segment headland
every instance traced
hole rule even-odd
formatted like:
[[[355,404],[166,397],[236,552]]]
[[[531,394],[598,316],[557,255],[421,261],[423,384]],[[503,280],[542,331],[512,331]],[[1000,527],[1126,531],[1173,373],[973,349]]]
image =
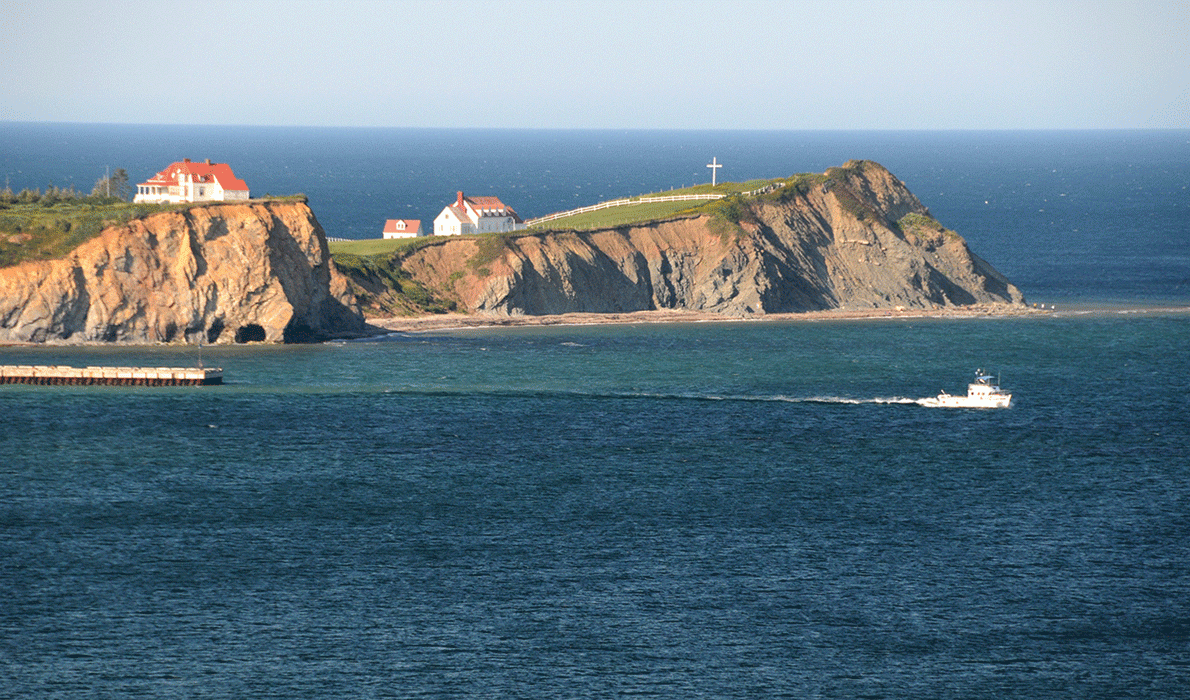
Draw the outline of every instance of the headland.
[[[427,237],[396,252],[335,256],[305,198],[214,203],[157,212],[112,225],[60,258],[25,262],[0,269],[0,343],[183,343],[304,342],[363,336],[393,330],[478,326],[834,319],[912,316],[956,317],[1033,314],[1019,289],[969,248],[961,236],[941,225],[899,179],[874,161],[851,161],[821,174],[804,174],[725,192],[708,202],[665,202],[682,208],[631,219],[629,207],[618,207],[616,222],[577,229],[563,219],[516,231]]]

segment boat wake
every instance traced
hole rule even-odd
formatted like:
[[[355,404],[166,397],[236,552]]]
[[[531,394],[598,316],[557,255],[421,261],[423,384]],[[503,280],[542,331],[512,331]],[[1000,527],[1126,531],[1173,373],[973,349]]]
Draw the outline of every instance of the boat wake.
[[[822,397],[821,396],[802,399],[797,401],[808,403],[845,404],[915,404],[920,403],[921,399],[916,399],[904,397],[849,398],[845,397]]]
[[[635,396],[657,398],[680,398],[717,401],[767,402],[846,405],[880,404],[887,405],[910,405],[919,404],[926,399],[917,399],[905,397],[883,397],[861,398],[822,395],[803,397],[783,395],[681,395],[639,394]]]
[[[520,391],[505,389],[492,389],[478,392],[474,389],[454,391],[385,388],[386,393],[418,394],[438,396],[465,393],[515,397],[528,395],[561,396],[581,398],[617,400],[648,400],[714,402],[769,403],[835,405],[912,405],[932,407],[940,406],[935,398],[915,398],[899,396],[881,397],[856,397],[821,395],[806,396],[746,394],[725,394],[636,391],[622,392],[595,392],[538,390]]]
[[[780,395],[708,395],[688,394],[684,395],[672,394],[630,394],[623,397],[697,400],[715,401],[764,402],[805,404],[844,405],[913,405],[931,408],[952,407],[935,397],[915,398],[898,396],[862,398],[822,395],[803,397]]]
[[[746,401],[840,405],[914,405],[931,408],[940,408],[953,407],[935,397],[918,398],[902,397],[884,397],[862,398],[831,396],[795,397],[778,395],[776,396],[712,396],[690,397],[686,398],[700,398],[704,400]]]

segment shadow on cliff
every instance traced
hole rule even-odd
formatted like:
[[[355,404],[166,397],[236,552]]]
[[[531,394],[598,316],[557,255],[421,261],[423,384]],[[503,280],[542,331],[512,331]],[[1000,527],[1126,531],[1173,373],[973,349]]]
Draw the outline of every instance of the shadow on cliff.
[[[617,313],[671,309],[701,311],[742,316],[841,309],[849,310],[962,307],[977,304],[1024,304],[1019,289],[970,251],[960,236],[934,220],[925,206],[892,173],[871,161],[851,161],[822,175],[806,174],[779,181],[759,194],[718,200],[662,218],[600,228],[541,230],[483,238],[434,241],[372,265],[386,274],[353,277],[360,285],[398,277],[457,300],[463,312],[533,316],[572,313]]]
[[[362,314],[337,297],[331,291],[335,275],[327,241],[319,225],[317,240],[319,248],[318,263],[310,267],[310,259],[284,221],[274,214],[268,230],[268,247],[270,264],[286,297],[293,306],[293,315],[282,331],[282,343],[313,343],[327,340],[371,336],[385,331],[367,324]],[[265,330],[257,325],[255,329],[244,327],[237,331],[235,342],[265,341]],[[289,274],[294,270],[301,270],[302,274]]]
[[[568,250],[557,264],[548,258],[532,258],[521,254],[518,269],[513,273],[509,293],[481,309],[487,311],[500,311],[511,314],[538,315],[565,313],[615,313],[664,307],[658,303],[645,257],[638,252],[622,265],[597,248],[589,247],[581,251]]]

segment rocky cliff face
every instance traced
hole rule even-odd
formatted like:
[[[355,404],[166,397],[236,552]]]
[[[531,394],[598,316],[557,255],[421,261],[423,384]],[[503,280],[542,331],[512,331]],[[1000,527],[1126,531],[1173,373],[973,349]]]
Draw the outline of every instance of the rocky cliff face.
[[[161,213],[106,230],[62,259],[27,263],[0,270],[0,341],[196,342],[200,336],[206,342],[284,341],[299,342],[362,332],[366,328],[345,279],[337,273],[329,257],[325,236],[309,207],[303,202],[253,202],[211,205]]]
[[[491,241],[457,239],[422,248],[399,260],[402,270],[435,296],[453,300],[469,311],[506,315],[535,315],[574,312],[621,312],[660,309],[691,309],[737,315],[834,309],[931,308],[987,303],[1024,304],[1022,293],[991,266],[973,254],[959,235],[942,227],[898,179],[878,164],[856,160],[823,175],[796,179],[782,190],[751,200],[723,203],[732,216],[705,214],[642,225],[584,232],[560,232],[505,237],[493,253]]]

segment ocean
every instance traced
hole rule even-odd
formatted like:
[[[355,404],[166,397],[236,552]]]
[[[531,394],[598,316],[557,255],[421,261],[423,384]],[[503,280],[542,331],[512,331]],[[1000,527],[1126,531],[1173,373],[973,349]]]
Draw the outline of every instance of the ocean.
[[[262,129],[0,124],[0,166],[14,188],[74,185],[88,191],[108,159],[138,180],[182,156],[229,161],[257,194],[304,191],[329,234],[364,238],[386,217],[432,218],[457,189],[497,195],[526,216],[705,179],[712,156],[725,164],[720,180],[777,177],[867,157],[887,165],[948,226],[1038,302],[1059,305],[1056,314],[1030,317],[561,326],[439,331],[315,345],[202,347],[202,362],[224,367],[227,385],[207,388],[0,387],[0,697],[203,697],[1190,698],[1190,237],[1188,132],[975,133],[529,132]],[[198,347],[43,347],[0,347],[1,363],[194,365]],[[927,409],[915,400],[963,387],[980,366],[1015,394],[1010,410]]]

